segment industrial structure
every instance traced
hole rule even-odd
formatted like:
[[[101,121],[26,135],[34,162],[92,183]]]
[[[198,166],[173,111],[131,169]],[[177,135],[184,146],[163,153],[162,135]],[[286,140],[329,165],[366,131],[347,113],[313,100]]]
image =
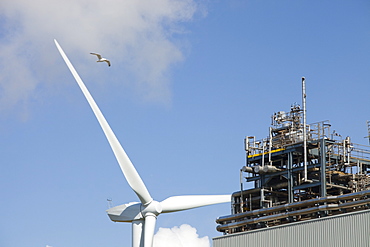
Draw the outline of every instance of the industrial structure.
[[[214,239],[214,247],[229,246],[239,247],[243,246],[333,246],[331,245],[321,245],[322,241],[332,242],[348,235],[338,232],[339,236],[327,234],[321,239],[312,240],[318,237],[317,230],[322,228],[331,233],[338,227],[349,233],[358,228],[356,235],[360,240],[360,244],[342,246],[370,246],[370,146],[354,144],[349,136],[344,137],[332,130],[329,120],[306,125],[306,111],[305,102],[306,98],[304,77],[302,79],[302,107],[297,104],[292,105],[289,112],[280,111],[273,114],[271,124],[267,138],[258,140],[253,136],[246,136],[245,141],[246,163],[241,169],[241,189],[232,195],[231,214],[217,218],[217,230],[225,235]],[[291,234],[308,222],[313,233],[309,235],[309,226],[304,232],[311,241],[312,245],[306,245],[308,240],[298,233]],[[254,183],[254,188],[248,189],[243,189],[244,181]],[[349,223],[353,219],[353,225],[347,224],[341,225],[343,217],[347,217]],[[297,238],[302,242],[307,242],[299,245],[293,243]],[[270,242],[262,241],[255,241],[262,238],[270,239]],[[362,221],[358,219],[360,213]]]

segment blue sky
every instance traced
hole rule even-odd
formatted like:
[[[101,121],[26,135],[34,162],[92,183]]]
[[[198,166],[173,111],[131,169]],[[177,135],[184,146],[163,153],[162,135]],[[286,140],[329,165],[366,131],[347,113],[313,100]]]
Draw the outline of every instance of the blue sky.
[[[103,5],[98,1],[78,1],[64,2],[40,0],[31,2],[16,0],[0,2],[0,106],[0,169],[1,204],[0,245],[9,247],[30,246],[130,246],[131,224],[112,223],[105,213],[108,198],[112,198],[114,206],[137,200],[124,178],[100,127],[81,92],[55,47],[53,39],[57,39],[84,81],[155,199],[162,200],[172,195],[203,194],[230,194],[239,189],[239,170],[245,162],[243,139],[247,134],[262,138],[267,137],[271,114],[281,110],[288,111],[292,103],[301,103],[301,77],[306,76],[308,123],[330,120],[333,129],[343,136],[350,135],[354,143],[367,144],[366,120],[370,120],[370,80],[368,74],[370,67],[370,3],[366,1],[241,1],[175,1],[163,0],[158,3],[109,0]],[[210,238],[221,235],[216,230],[215,218],[230,213],[230,204],[224,204],[159,216],[156,227],[172,228],[186,223],[196,228],[200,237],[206,236]],[[111,60],[112,67],[97,62],[88,52],[99,52]]]

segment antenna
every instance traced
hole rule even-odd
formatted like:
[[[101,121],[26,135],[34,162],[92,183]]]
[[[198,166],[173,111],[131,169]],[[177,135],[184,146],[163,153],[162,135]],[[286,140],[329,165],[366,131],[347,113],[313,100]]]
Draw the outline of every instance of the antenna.
[[[107,200],[108,205],[108,209],[109,209],[113,207],[112,202],[112,200],[113,199],[109,198]]]
[[[305,77],[302,77],[302,96],[303,114],[303,134],[304,152],[304,181],[307,181],[307,143],[306,124],[306,90],[305,81]]]
[[[369,146],[370,144],[370,121],[369,120],[365,121],[367,122],[368,136],[364,137],[367,138],[369,139]]]

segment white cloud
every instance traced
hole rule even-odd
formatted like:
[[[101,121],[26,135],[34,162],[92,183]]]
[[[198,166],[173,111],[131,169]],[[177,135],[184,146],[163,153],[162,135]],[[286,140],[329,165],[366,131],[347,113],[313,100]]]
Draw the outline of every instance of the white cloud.
[[[210,245],[209,239],[207,236],[200,238],[198,234],[196,229],[186,224],[184,224],[179,227],[174,227],[170,229],[168,228],[159,228],[158,232],[154,235],[153,247],[209,247]]]
[[[168,76],[170,66],[182,60],[183,56],[179,42],[174,41],[173,34],[181,32],[181,23],[191,21],[198,8],[193,0],[122,0],[67,0],[63,1],[51,0],[13,0],[0,2],[0,52],[2,56],[0,63],[0,104],[2,108],[21,104],[35,97],[35,90],[40,87],[50,87],[56,76],[60,71],[67,72],[53,65],[56,61],[61,62],[52,39],[56,38],[75,64],[79,64],[82,69],[86,66],[87,59],[91,60],[89,52],[99,52],[110,58],[114,67],[119,63],[122,68],[122,76],[119,76],[122,84],[122,78],[131,78],[143,99],[166,101],[171,97]]]

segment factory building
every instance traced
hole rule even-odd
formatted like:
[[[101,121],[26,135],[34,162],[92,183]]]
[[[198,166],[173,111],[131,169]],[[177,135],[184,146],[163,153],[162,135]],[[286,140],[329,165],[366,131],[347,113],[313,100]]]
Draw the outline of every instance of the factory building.
[[[273,114],[271,118],[271,125],[266,138],[258,140],[253,136],[247,136],[245,140],[246,162],[240,171],[241,175],[240,190],[232,194],[231,214],[219,217],[216,221],[218,223],[217,230],[225,235],[213,239],[213,247],[234,247],[257,246],[281,247],[323,246],[370,247],[370,147],[353,143],[349,136],[343,136],[331,130],[331,125],[328,121],[306,124],[305,95],[304,77],[302,79],[302,95],[303,107],[297,104],[292,105],[289,112],[280,111]],[[253,183],[254,187],[250,189],[243,189],[245,182]]]
[[[370,210],[364,210],[355,212],[339,214],[335,216],[326,217],[276,226],[269,228],[263,228],[256,230],[224,235],[213,239],[213,247],[263,247],[366,247],[370,246]]]

